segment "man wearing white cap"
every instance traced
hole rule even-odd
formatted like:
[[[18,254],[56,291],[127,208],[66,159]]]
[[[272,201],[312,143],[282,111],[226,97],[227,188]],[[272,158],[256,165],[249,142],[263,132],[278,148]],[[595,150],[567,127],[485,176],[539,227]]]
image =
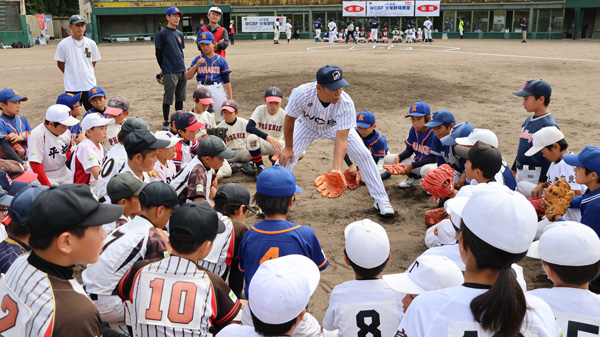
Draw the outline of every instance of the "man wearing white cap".
[[[249,287],[253,295],[248,302],[248,306],[251,313],[254,326],[242,326],[233,324],[226,327],[217,335],[218,337],[241,336],[249,337],[276,336],[293,336],[293,332],[301,323],[306,313],[306,308],[312,295],[318,286],[320,278],[320,273],[315,263],[307,257],[300,255],[287,255],[276,259],[268,260],[261,264],[254,275]]]
[[[364,336],[370,333],[374,336],[392,336],[402,317],[402,299],[404,295],[395,291],[381,279],[381,274],[391,257],[389,240],[385,229],[380,225],[367,219],[350,223],[345,230],[345,261],[347,265],[351,266],[355,274],[355,280],[345,282],[335,287],[330,296],[329,305],[323,321],[324,330],[332,331],[338,330],[337,336]]]
[[[226,54],[226,49],[229,44],[229,35],[226,28],[219,25],[223,12],[218,6],[214,6],[209,9],[207,17],[209,21],[209,25],[205,25],[201,27],[201,32],[203,31],[212,33],[217,44],[214,52],[224,58],[225,58]],[[198,50],[200,50],[200,46],[198,43]]]
[[[45,121],[32,130],[27,141],[27,147],[29,162],[29,166],[33,172],[37,173],[39,183],[46,186],[68,183],[72,183],[72,174],[65,164],[69,155],[71,148],[71,134],[68,127],[78,124],[78,120],[70,115],[70,108],[64,105],[57,104],[49,107],[46,112]]]
[[[600,296],[588,290],[589,284],[600,274],[600,240],[594,231],[589,227],[580,223],[568,221],[554,223],[546,228],[539,241],[533,243],[529,251],[528,256],[541,259],[544,270],[555,287],[550,289],[536,289],[529,292],[546,301],[552,309],[558,324],[563,331],[564,336],[597,335],[600,330]]]

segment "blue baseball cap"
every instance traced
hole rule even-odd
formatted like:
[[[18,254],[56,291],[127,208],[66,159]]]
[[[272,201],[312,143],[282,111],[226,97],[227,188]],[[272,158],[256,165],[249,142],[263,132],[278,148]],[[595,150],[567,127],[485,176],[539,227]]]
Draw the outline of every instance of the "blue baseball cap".
[[[214,42],[214,35],[210,32],[206,32],[202,31],[198,36],[198,44],[201,43],[210,43]]]
[[[181,17],[183,14],[177,7],[173,6],[171,7],[169,7],[166,12],[166,15],[179,14]]]
[[[101,87],[95,86],[89,90],[88,95],[88,100],[92,100],[90,99],[97,96],[106,96],[105,92]]]
[[[18,94],[16,90],[8,88],[3,88],[5,89],[0,90],[0,102],[13,101],[11,102],[18,101],[26,101],[29,99],[26,97]]]
[[[29,215],[31,205],[37,196],[43,191],[48,189],[48,186],[38,185],[30,185],[20,190],[14,197],[10,205],[10,209],[14,214],[17,221],[23,226],[23,222]]]
[[[375,124],[375,117],[373,113],[367,110],[362,110],[357,116],[357,126],[358,126],[362,128],[367,128]]]
[[[475,128],[473,125],[467,122],[461,122],[453,127],[451,133],[445,137],[440,140],[443,145],[448,146],[452,146],[457,144],[456,141],[457,138],[468,137]]]
[[[15,196],[19,191],[28,185],[27,183],[20,181],[18,181],[12,180],[6,172],[2,170],[0,170],[0,187],[5,191],[7,191],[7,194],[11,196]]]
[[[12,201],[14,198],[14,197],[7,194],[5,192],[3,189],[0,189],[0,205],[8,207],[11,206],[12,202]]]
[[[533,79],[527,81],[521,90],[515,91],[514,90],[513,94],[520,97],[524,97],[534,95],[549,97],[551,96],[552,91],[551,87],[549,83],[542,79]]]
[[[592,171],[600,175],[600,147],[592,146],[588,145],[578,154],[567,154],[563,155],[563,160],[568,164],[572,166],[582,167],[587,168]]]
[[[450,111],[445,109],[441,109],[441,110],[436,111],[433,113],[432,120],[428,123],[423,126],[428,127],[436,127],[441,125],[444,123],[449,123],[454,124],[456,123],[455,119],[453,115]]]
[[[77,104],[80,100],[81,96],[81,93],[74,94],[70,93],[63,93],[57,97],[56,104],[61,104],[70,107]]]
[[[334,66],[330,65],[326,65],[318,70],[316,77],[317,77],[317,83],[324,86],[326,88],[332,90],[336,90],[343,87],[351,85],[343,78],[341,68]]]
[[[419,101],[411,105],[409,112],[405,117],[415,116],[419,117],[431,114],[430,109],[430,107],[425,102]]]
[[[262,171],[257,180],[256,187],[257,192],[262,195],[272,197],[288,197],[293,195],[296,193],[303,193],[302,189],[296,185],[296,181],[294,173],[277,164]]]

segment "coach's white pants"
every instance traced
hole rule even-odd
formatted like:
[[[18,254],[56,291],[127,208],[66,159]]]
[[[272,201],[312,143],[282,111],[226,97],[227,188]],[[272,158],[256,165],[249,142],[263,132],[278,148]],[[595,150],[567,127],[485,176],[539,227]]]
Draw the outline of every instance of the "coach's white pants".
[[[386,192],[378,169],[369,150],[368,150],[357,132],[354,128],[349,130],[347,153],[353,163],[357,164],[361,171],[361,176],[365,183],[371,196],[377,202],[390,201]],[[335,141],[336,133],[335,127],[321,131],[315,131],[305,126],[306,125],[298,120],[296,120],[293,136],[294,152],[294,161],[284,166],[291,171],[296,165],[300,156],[311,143],[316,139],[329,139]]]
[[[213,106],[214,110],[215,120],[217,124],[223,120],[221,109],[222,105],[227,99],[227,94],[223,83],[219,83],[210,85],[203,85],[199,83],[197,88],[207,88],[211,92],[212,98],[214,101]]]
[[[287,30],[289,31],[286,31],[286,37],[289,41],[290,40],[292,35],[292,31],[291,30]]]
[[[429,29],[425,28],[424,31],[424,39],[427,40],[431,40],[431,29]]]
[[[335,30],[331,31],[329,31],[329,40],[328,40],[330,44],[332,44],[336,41],[337,37],[337,31]]]
[[[377,29],[371,29],[371,32],[370,39],[374,41],[375,43],[377,40],[378,34]]]
[[[319,323],[314,316],[307,312],[306,312],[302,320],[295,329],[291,337],[313,337],[321,335],[321,327]],[[247,304],[242,311],[242,317],[241,324],[247,326],[253,326],[250,310]]]
[[[413,169],[410,173],[412,173],[421,176],[421,177],[425,175],[436,168],[437,168],[437,164],[435,163],[431,163],[433,164],[427,164],[420,167],[414,168]],[[384,164],[393,164],[394,159],[399,155],[397,154],[389,154],[384,157]],[[413,157],[409,157],[400,162],[405,163],[411,163],[415,162]]]
[[[274,30],[274,41],[278,41],[280,36],[280,31],[278,30]]]

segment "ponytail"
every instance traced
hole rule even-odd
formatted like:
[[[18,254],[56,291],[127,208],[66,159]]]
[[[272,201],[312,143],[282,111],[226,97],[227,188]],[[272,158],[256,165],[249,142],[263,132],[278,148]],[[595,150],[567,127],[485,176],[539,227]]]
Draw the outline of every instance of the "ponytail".
[[[510,268],[511,264],[520,260],[525,256],[526,252],[515,254],[509,253],[494,247],[485,242],[472,233],[462,221],[461,227],[463,242],[469,248],[476,260],[478,269],[499,269],[500,273],[496,281],[488,291],[472,300],[470,304],[471,312],[484,329],[493,332],[494,337],[512,337],[518,335],[526,313],[527,307],[524,293],[516,278],[514,271]]]

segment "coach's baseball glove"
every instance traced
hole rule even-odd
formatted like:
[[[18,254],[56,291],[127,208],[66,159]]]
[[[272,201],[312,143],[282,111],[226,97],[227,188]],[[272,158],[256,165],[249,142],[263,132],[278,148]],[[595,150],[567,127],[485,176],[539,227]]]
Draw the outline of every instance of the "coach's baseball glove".
[[[162,73],[160,73],[156,75],[156,79],[157,81],[160,85],[164,85],[163,77]]]
[[[228,129],[223,127],[216,127],[214,128],[210,128],[206,130],[207,135],[213,135],[218,137],[222,139],[223,140],[226,138]]]
[[[323,196],[329,198],[339,198],[346,189],[346,185],[344,177],[341,173],[328,172],[321,175],[316,178],[314,184],[317,188],[317,191]]]
[[[348,189],[354,189],[358,187],[360,183],[360,180],[361,176],[360,171],[357,171],[355,175],[352,175],[349,170],[345,170],[343,174]]]
[[[544,198],[547,203],[546,208],[546,216],[550,221],[553,216],[561,216],[565,214],[569,207],[571,202],[575,195],[575,194],[566,180],[562,178],[560,178],[549,186],[546,191]]]
[[[393,175],[400,175],[404,174],[404,166],[400,164],[385,164],[387,165],[383,165],[383,168],[387,170],[387,172],[388,172]]]
[[[425,214],[425,224],[430,227],[437,224],[438,223],[444,219],[449,217],[444,208],[442,207],[443,208],[438,208],[431,210],[426,211]]]
[[[527,198],[531,203],[536,211],[536,212],[538,216],[538,220],[542,218],[545,215],[546,211],[544,202],[543,198],[538,197],[534,198],[530,197],[531,198]]]
[[[445,164],[431,171],[424,176],[422,183],[423,188],[430,193],[433,197],[438,198],[444,198],[450,196],[454,190],[454,170],[447,164]]]

